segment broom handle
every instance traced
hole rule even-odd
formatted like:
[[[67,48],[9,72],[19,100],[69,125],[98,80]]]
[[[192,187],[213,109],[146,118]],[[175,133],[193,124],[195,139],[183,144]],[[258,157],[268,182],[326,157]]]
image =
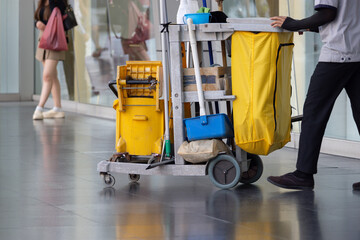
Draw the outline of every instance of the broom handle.
[[[190,18],[187,19],[187,23],[189,30],[189,35],[191,48],[192,52],[195,75],[197,90],[200,108],[200,116],[202,116],[206,115],[205,108],[203,91],[202,90],[202,82],[201,78],[199,60],[196,41],[195,31],[192,30],[193,22],[194,21]]]
[[[222,58],[223,62],[223,66],[225,69],[225,74],[226,72],[227,62],[226,55],[226,51],[225,42],[223,39],[221,42]],[[216,0],[216,1],[218,4],[218,11],[222,11],[223,13],[223,0]]]
[[[226,51],[225,40],[222,40],[221,43],[221,48],[222,56],[223,66],[225,70],[224,78],[226,86],[224,87],[227,89],[229,89],[230,88],[229,81],[227,74],[227,62]],[[231,105],[229,101],[227,101],[226,104],[227,108],[227,112],[228,116],[231,120],[232,117],[231,111]],[[218,10],[223,12],[223,0],[216,0],[216,1],[218,4]]]

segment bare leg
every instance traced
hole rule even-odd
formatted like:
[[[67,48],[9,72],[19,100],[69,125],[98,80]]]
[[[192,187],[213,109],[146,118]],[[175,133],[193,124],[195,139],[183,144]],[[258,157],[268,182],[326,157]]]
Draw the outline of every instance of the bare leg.
[[[57,74],[56,67],[58,62],[59,61],[50,59],[46,59],[43,63],[43,83],[39,102],[38,106],[43,107],[44,107],[45,104],[49,96],[52,89],[53,84],[57,79]]]
[[[53,82],[51,90],[52,97],[54,102],[54,106],[60,108],[61,108],[61,95],[60,91],[61,89],[59,80],[57,76],[57,71],[55,68],[56,73],[55,78],[54,77]]]
[[[140,47],[135,47],[134,49],[133,47],[129,53],[129,60],[136,61],[149,61],[150,59],[150,58],[146,50]]]
[[[94,43],[95,47],[95,50],[101,49],[101,47],[99,41],[99,26],[97,25],[93,25],[92,28],[92,39]]]

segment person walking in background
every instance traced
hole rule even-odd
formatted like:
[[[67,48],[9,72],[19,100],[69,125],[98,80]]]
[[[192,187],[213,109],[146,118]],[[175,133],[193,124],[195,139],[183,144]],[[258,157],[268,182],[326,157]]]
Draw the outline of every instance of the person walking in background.
[[[101,36],[103,32],[105,35],[108,31],[107,26],[107,0],[92,0],[91,3],[91,13],[92,11],[91,23],[92,29],[91,34],[91,38],[94,44],[95,48],[95,49],[92,54],[92,57],[96,58],[100,57],[103,51],[107,50],[107,48],[106,47],[102,47],[100,43],[100,34]]]
[[[311,79],[303,110],[302,131],[301,131],[296,171],[280,176],[271,176],[267,178],[269,182],[279,187],[291,189],[313,189],[314,185],[314,180],[313,175],[317,173],[317,166],[320,149],[326,126],[336,99],[344,88],[350,100],[354,119],[360,134],[360,23],[360,16],[359,12],[360,6],[360,1],[346,0],[315,0],[315,9],[317,12],[311,17],[300,20],[295,20],[289,17],[275,17],[271,18],[273,27],[280,27],[287,30],[294,31],[307,29],[315,31],[319,31],[323,44],[320,55],[319,60]],[[354,190],[360,190],[360,183],[356,183],[352,186]]]
[[[65,51],[56,51],[43,49],[38,47],[36,53],[36,59],[43,63],[43,67],[42,88],[39,102],[37,106],[33,115],[33,120],[40,120],[44,118],[64,118],[65,115],[61,108],[61,103],[60,84],[59,80],[57,76],[57,65],[59,61],[63,61],[65,58]],[[36,28],[40,30],[39,43],[47,23],[52,11],[55,7],[59,8],[62,14],[64,15],[67,4],[67,0],[39,0],[37,8],[34,15]],[[51,110],[44,112],[44,106],[51,92],[54,103],[54,106]]]
[[[129,55],[129,60],[142,61],[149,61],[150,58],[147,52],[147,48],[146,41],[151,37],[150,6],[150,0],[109,0],[110,27],[116,37],[121,39],[121,43],[125,54]],[[119,31],[121,37],[117,36]]]

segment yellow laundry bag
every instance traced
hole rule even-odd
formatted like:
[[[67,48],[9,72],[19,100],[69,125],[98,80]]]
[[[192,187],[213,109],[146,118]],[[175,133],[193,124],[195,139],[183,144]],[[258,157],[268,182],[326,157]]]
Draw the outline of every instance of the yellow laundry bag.
[[[236,145],[247,152],[262,155],[266,155],[275,150],[282,148],[285,144],[291,140],[290,136],[291,124],[291,107],[290,103],[291,91],[291,84],[290,86],[293,41],[293,33],[285,32],[278,33],[262,32],[258,33],[248,32],[235,32],[232,37],[232,92],[236,97],[233,103],[233,116],[234,132]]]

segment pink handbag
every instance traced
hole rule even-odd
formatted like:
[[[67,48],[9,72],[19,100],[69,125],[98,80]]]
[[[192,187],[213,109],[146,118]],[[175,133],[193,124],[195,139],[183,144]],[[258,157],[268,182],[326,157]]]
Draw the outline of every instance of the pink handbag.
[[[144,42],[149,39],[150,39],[150,35],[151,23],[148,18],[147,14],[140,11],[139,9],[133,1],[132,0],[129,4],[129,13],[134,12],[137,18],[136,21],[136,25],[137,23],[135,30],[132,35],[129,42],[137,44],[143,42]]]
[[[60,11],[59,8],[55,7],[52,12],[49,19],[42,36],[40,40],[39,48],[50,50],[59,51],[64,51],[68,50],[65,33],[63,25],[63,19]]]

